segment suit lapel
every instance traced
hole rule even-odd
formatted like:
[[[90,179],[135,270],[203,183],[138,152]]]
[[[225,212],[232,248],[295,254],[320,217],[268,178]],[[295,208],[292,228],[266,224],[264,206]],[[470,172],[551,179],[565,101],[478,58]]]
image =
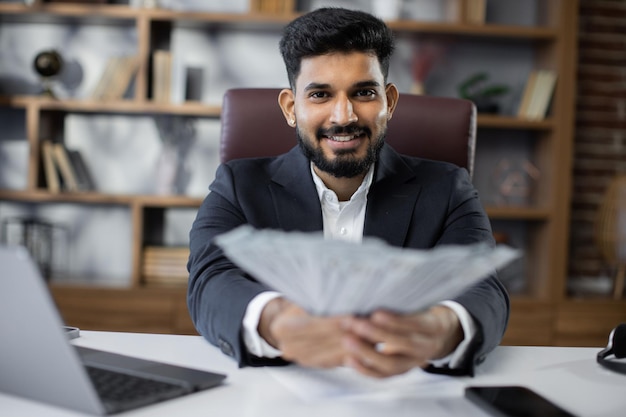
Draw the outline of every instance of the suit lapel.
[[[287,231],[295,230],[302,231],[323,231],[323,224],[320,201],[310,172],[310,164],[298,147],[294,147],[291,151],[276,160],[269,189],[278,221],[278,227]]]
[[[394,246],[403,246],[419,192],[421,187],[413,181],[415,174],[404,163],[397,153],[386,144],[381,152],[374,179],[369,191],[363,235],[380,237]],[[323,231],[323,222],[319,198],[311,176],[309,163],[298,147],[294,147],[290,152],[276,159],[272,175],[272,183],[269,188],[278,221],[277,227],[287,231],[293,230],[306,231]]]
[[[403,246],[407,235],[410,223],[414,214],[414,210],[421,186],[413,181],[415,174],[405,164],[396,152],[386,144],[381,152],[374,180],[369,190],[364,229],[364,236],[375,236],[383,239],[390,244],[396,246]]]

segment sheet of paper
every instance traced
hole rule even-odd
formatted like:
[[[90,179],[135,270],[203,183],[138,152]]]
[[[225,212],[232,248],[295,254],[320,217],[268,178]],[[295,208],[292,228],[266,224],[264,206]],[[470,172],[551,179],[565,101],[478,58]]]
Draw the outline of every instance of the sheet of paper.
[[[421,397],[450,397],[462,395],[463,384],[452,377],[443,375],[429,374],[418,368],[412,370],[404,374],[384,379],[378,379],[364,376],[349,368],[317,369],[306,368],[296,365],[291,365],[286,367],[276,367],[266,368],[267,372],[302,400],[308,402],[316,402],[320,400],[336,399],[347,400],[357,400],[366,398],[370,400],[384,400],[408,396],[412,398]]]
[[[380,308],[401,312],[414,312],[423,310],[442,300],[451,299],[495,270],[502,267],[520,255],[518,251],[503,245],[492,248],[486,244],[458,245],[443,245],[427,250],[408,249],[391,246],[376,238],[364,238],[361,243],[324,239],[322,233],[287,232],[275,230],[257,230],[246,224],[216,238],[216,242],[231,260],[256,278],[313,314],[320,315],[353,314],[367,314]]]

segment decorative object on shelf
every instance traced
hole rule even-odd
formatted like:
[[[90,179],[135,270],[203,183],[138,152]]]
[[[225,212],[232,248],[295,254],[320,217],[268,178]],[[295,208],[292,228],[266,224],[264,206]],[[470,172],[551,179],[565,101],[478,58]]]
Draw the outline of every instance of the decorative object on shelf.
[[[180,194],[184,194],[191,176],[186,161],[190,150],[196,139],[196,133],[195,118],[189,117],[160,115],[162,116],[155,116],[155,121],[163,147],[160,156],[157,162],[156,193],[160,195]]]
[[[626,272],[626,174],[622,174],[615,177],[608,186],[598,210],[595,226],[595,241],[605,261],[616,271],[614,280],[613,295],[614,299],[622,299],[624,291]]]
[[[597,276],[584,276],[568,277],[567,284],[567,294],[572,297],[588,299],[591,298],[606,298],[611,296],[613,292],[614,282],[613,278],[606,275],[601,275]]]
[[[58,75],[57,80],[58,85],[61,92],[68,97],[76,97],[77,92],[85,78],[84,69],[80,61],[73,57],[65,56],[64,59],[63,68],[60,74]]]
[[[159,1],[155,0],[130,0],[128,4],[132,7],[145,8],[155,8],[160,7]]]
[[[396,20],[400,18],[403,4],[403,0],[371,0],[372,13],[381,19],[388,21]]]
[[[420,43],[413,53],[411,69],[413,83],[410,92],[413,94],[426,94],[425,87],[425,82],[434,65],[444,56],[446,50],[446,46],[438,42],[428,41],[420,42]]]
[[[470,76],[458,86],[459,97],[470,100],[476,105],[477,113],[489,113],[494,114],[499,113],[500,110],[497,98],[508,93],[510,89],[508,86],[501,84],[486,84],[490,76],[485,72],[480,72]]]
[[[292,3],[295,0],[213,0],[209,1],[205,0],[159,0],[158,3],[160,8],[182,11],[214,12],[231,13],[246,13],[255,9],[250,6],[256,3],[260,3],[261,10],[265,13],[283,13],[285,8],[292,4],[292,7],[289,11],[293,11],[293,7]]]
[[[202,102],[202,93],[204,81],[204,73],[203,68],[199,67],[187,66],[185,69],[185,101]]]
[[[5,219],[2,223],[2,244],[25,246],[37,264],[42,274],[48,282],[54,274],[61,272],[66,266],[67,253],[63,253],[67,251],[67,232],[63,226],[51,222],[36,218],[28,217],[15,217]]]
[[[538,168],[528,160],[524,159],[518,161],[507,158],[503,158],[498,162],[493,173],[492,177],[495,183],[496,193],[495,199],[497,205],[515,205],[524,206],[528,205],[532,190],[540,177],[540,172]]]
[[[63,68],[63,59],[59,52],[55,50],[46,50],[37,54],[34,59],[33,64],[34,69],[41,78],[42,85],[43,89],[42,94],[49,97],[55,98],[56,96],[52,88],[52,79],[59,74]]]

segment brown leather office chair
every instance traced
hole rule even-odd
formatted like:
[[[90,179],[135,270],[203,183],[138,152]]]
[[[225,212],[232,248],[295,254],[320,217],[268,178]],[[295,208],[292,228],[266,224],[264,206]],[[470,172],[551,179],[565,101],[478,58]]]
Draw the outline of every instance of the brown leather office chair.
[[[400,153],[425,158],[450,162],[467,169],[471,176],[473,170],[476,130],[476,111],[473,102],[461,99],[401,94],[393,118],[389,121],[387,137],[387,142]],[[286,152],[296,144],[294,128],[288,126],[278,105],[279,88],[229,89],[224,95],[221,118],[220,158],[223,163],[232,159],[247,157],[273,156]]]

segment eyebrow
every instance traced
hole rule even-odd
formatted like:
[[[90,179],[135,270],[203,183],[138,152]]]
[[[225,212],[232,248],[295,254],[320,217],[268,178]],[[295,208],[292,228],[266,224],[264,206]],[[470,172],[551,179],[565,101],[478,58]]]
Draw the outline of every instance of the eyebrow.
[[[382,86],[379,82],[372,80],[368,80],[366,81],[361,81],[353,84],[352,88],[378,87]],[[331,88],[331,85],[326,83],[317,83],[313,82],[304,87],[304,91],[316,90],[321,89],[327,89]]]

